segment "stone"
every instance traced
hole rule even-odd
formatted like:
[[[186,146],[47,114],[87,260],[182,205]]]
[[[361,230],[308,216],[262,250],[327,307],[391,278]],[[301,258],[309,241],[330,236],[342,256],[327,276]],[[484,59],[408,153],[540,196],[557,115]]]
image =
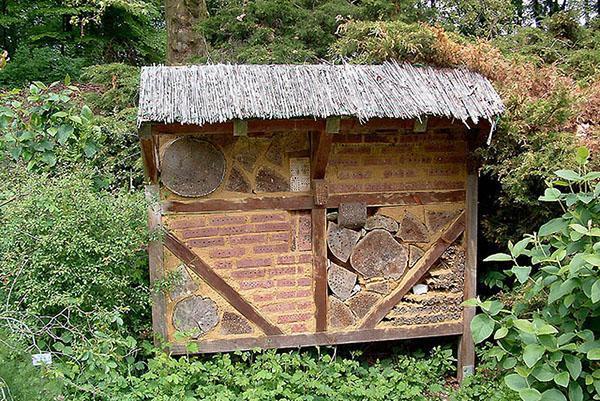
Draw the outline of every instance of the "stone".
[[[347,304],[352,312],[361,320],[370,310],[382,297],[381,295],[372,292],[366,291],[362,291],[348,300]]]
[[[386,281],[377,281],[375,282],[367,283],[365,288],[369,291],[381,294],[386,295],[391,291],[391,284]]]
[[[197,197],[209,194],[216,190],[223,183],[226,167],[225,157],[222,152],[209,142],[189,136],[185,136],[175,140],[166,147],[161,163],[161,180],[164,185],[175,194],[186,197]]]
[[[411,212],[406,212],[406,213],[401,223],[400,222],[398,233],[395,235],[405,242],[429,242],[429,233],[425,225],[415,216]]]
[[[327,233],[327,242],[329,249],[335,257],[344,263],[348,261],[354,247],[357,243],[360,237],[360,233],[346,228],[343,228],[332,222],[329,221]]]
[[[253,330],[247,319],[235,313],[225,311],[222,318],[221,325],[221,334],[227,335],[234,334],[248,334],[253,332]]]
[[[390,232],[395,233],[397,232],[399,227],[397,222],[393,219],[389,217],[382,215],[378,214],[367,218],[364,229],[370,231],[376,229],[383,229]]]
[[[365,224],[367,219],[367,209],[366,204],[362,203],[340,203],[338,210],[338,224],[342,227],[353,229],[358,229],[362,228]]]
[[[460,210],[441,211],[437,211],[427,210],[426,213],[426,218],[425,216],[427,226],[431,232],[435,233],[440,231],[456,218],[460,212]]]
[[[424,253],[425,252],[418,247],[410,244],[409,249],[409,268],[412,268],[417,262],[424,254]]]
[[[352,295],[353,289],[357,280],[357,274],[350,271],[345,268],[334,263],[332,263],[328,270],[328,281],[329,287],[334,295],[338,297],[340,300],[344,301]]]
[[[187,332],[192,332],[192,337],[196,338],[206,333],[215,327],[219,321],[219,317],[216,303],[209,298],[205,298],[198,296],[193,296],[180,301],[175,305],[173,315],[173,324],[178,331]]]
[[[244,173],[237,167],[233,167],[229,175],[225,188],[228,191],[246,193],[251,193],[251,185],[249,181],[246,177]]]
[[[369,231],[358,243],[354,248],[350,257],[350,261],[353,268],[366,279],[378,277],[397,279],[403,274],[407,264],[408,258],[408,249],[403,245],[398,243],[389,232],[380,229]]]
[[[329,308],[328,312],[329,328],[340,329],[346,328],[355,324],[356,320],[354,315],[348,306],[338,299],[334,297],[329,297]]]
[[[289,181],[285,178],[279,173],[274,170],[267,167],[262,167],[258,172],[255,180],[256,184],[256,192],[282,192],[289,191]]]
[[[175,286],[170,292],[170,296],[172,300],[175,300],[182,297],[191,295],[198,290],[198,286],[189,273],[184,265],[180,265],[177,269],[177,275],[181,278],[181,282]]]

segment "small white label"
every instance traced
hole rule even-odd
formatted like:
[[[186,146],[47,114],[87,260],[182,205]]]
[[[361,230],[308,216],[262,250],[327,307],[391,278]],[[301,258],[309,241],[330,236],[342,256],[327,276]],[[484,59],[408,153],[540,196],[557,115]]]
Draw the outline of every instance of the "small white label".
[[[290,188],[292,192],[306,192],[310,191],[310,158],[290,158]]]
[[[32,364],[35,366],[45,365],[49,365],[52,364],[52,357],[51,353],[41,353],[37,354],[33,354],[32,357]]]
[[[425,294],[428,292],[428,286],[424,284],[416,284],[412,289],[414,294],[416,295],[420,295]]]

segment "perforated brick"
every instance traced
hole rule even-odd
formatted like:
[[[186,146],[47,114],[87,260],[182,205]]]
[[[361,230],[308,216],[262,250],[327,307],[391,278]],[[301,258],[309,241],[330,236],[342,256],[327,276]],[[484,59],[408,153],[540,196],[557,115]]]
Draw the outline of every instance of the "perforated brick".
[[[253,332],[252,328],[248,321],[243,317],[237,314],[225,311],[221,322],[221,333],[225,335],[236,334],[248,334]]]
[[[381,295],[371,292],[365,291],[361,291],[355,295],[346,302],[352,312],[359,318],[363,318],[376,303],[382,298]]]
[[[341,301],[334,297],[329,297],[329,308],[328,312],[329,320],[329,327],[335,329],[346,328],[353,325],[356,321],[356,319],[349,307],[347,306]]]

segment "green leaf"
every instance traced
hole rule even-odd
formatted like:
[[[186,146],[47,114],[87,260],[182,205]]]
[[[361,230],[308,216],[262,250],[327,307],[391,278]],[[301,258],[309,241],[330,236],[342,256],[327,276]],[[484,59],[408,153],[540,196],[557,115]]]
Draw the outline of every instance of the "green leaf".
[[[557,374],[554,378],[554,382],[558,385],[566,388],[568,386],[569,382],[569,373],[567,372],[562,372]]]
[[[528,279],[532,269],[531,266],[513,266],[511,270],[515,275],[520,284],[524,284],[527,280]]]
[[[56,165],[57,160],[56,156],[53,152],[47,151],[42,156],[41,160],[50,167],[52,167],[55,165]]]
[[[511,255],[516,258],[516,257],[520,256],[527,247],[531,241],[531,238],[524,238],[516,243],[513,247],[511,251]]]
[[[568,225],[568,222],[562,218],[555,218],[546,223],[542,225],[538,231],[538,235],[541,237],[547,236],[561,231],[565,229]]]
[[[595,266],[600,266],[600,255],[588,255],[584,257],[584,259],[585,261]]]
[[[93,119],[93,113],[91,109],[86,105],[85,104],[82,108],[81,113],[80,112],[81,117],[89,121]]]
[[[74,115],[70,116],[69,115],[69,119],[74,122],[78,124],[82,124],[83,121],[82,121],[81,117]]]
[[[86,157],[90,158],[94,156],[97,152],[98,149],[96,145],[92,142],[88,142],[84,145],[83,149],[86,156]]]
[[[544,324],[543,326],[538,329],[534,330],[537,335],[545,335],[554,334],[558,333],[558,330],[556,328],[549,324]]]
[[[496,332],[494,335],[494,339],[496,339],[496,340],[504,338],[508,333],[508,329],[505,327],[500,327]]]
[[[541,394],[538,390],[531,388],[525,388],[518,391],[520,398],[524,401],[539,401],[541,398]]]
[[[561,191],[559,189],[555,188],[547,188],[545,191],[544,195],[537,198],[541,201],[543,201],[550,202],[559,200],[561,195]]]
[[[554,376],[556,375],[556,371],[550,367],[546,364],[542,364],[542,365],[536,368],[532,371],[532,375],[538,380],[542,382],[547,382],[553,380]]]
[[[503,253],[497,253],[492,255],[491,255],[484,259],[484,262],[497,261],[512,261],[512,257],[510,255]]]
[[[65,124],[61,124],[58,129],[57,134],[57,140],[60,145],[64,145],[68,140],[70,138],[74,131],[74,127],[70,125]]]
[[[52,117],[57,118],[63,118],[68,116],[67,112],[61,111],[59,112],[54,113]]]
[[[541,400],[544,401],[567,401],[566,398],[563,393],[556,389],[548,389],[550,390],[546,390],[542,395]]]
[[[590,154],[590,152],[588,148],[584,146],[583,146],[576,148],[576,160],[578,164],[584,164],[587,159],[589,158]]]
[[[592,286],[591,291],[591,299],[593,303],[598,303],[596,302],[600,301],[600,279],[597,279]]]
[[[589,360],[600,360],[600,348],[596,348],[588,351],[586,355]]]
[[[536,344],[530,344],[525,347],[523,355],[523,359],[526,365],[530,368],[532,367],[541,359],[545,352],[545,348],[543,346]]]
[[[517,374],[508,374],[504,379],[506,386],[515,391],[519,391],[520,390],[528,387],[528,384],[525,378]]]
[[[517,319],[515,320],[514,321],[514,326],[521,331],[525,333],[531,334],[535,334],[535,331],[531,322],[528,321],[523,319]]]
[[[562,169],[554,172],[557,176],[566,180],[571,181],[576,181],[581,180],[581,176],[573,170]]]
[[[568,392],[569,400],[570,401],[583,401],[583,392],[581,387],[577,382],[573,381],[569,384]]]
[[[494,320],[485,314],[478,314],[472,319],[471,324],[471,328],[473,339],[475,343],[480,343],[489,337],[492,333],[494,329],[495,324]]]

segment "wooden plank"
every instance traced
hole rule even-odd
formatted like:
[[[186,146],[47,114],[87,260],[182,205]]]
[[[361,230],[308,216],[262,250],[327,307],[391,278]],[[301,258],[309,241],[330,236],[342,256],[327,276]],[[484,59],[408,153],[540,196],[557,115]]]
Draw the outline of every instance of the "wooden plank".
[[[464,284],[464,300],[470,299],[476,297],[477,278],[477,242],[478,210],[478,167],[476,162],[473,157],[473,152],[478,142],[478,134],[475,132],[471,132],[469,138],[469,149],[470,157],[467,164],[466,234],[466,254]],[[458,352],[458,362],[457,377],[460,382],[468,375],[474,373],[475,355],[475,349],[470,327],[471,320],[475,315],[475,308],[471,307],[465,307],[463,311],[463,332],[460,338]]]
[[[234,289],[218,275],[214,271],[214,270],[171,233],[166,231],[164,237],[165,246],[177,257],[190,268],[209,285],[222,296],[239,312],[250,321],[256,325],[268,335],[273,335],[282,334],[282,331],[268,321],[261,315]]]
[[[312,208],[314,204],[314,195],[297,195],[264,196],[236,199],[198,199],[191,201],[163,201],[162,208],[164,213],[188,212],[190,213],[212,211],[238,211],[271,209],[278,210],[307,210]],[[403,192],[356,194],[329,194],[326,205],[327,208],[337,208],[342,203],[357,202],[364,203],[370,206],[415,205],[425,205],[430,204],[464,202],[465,198],[465,191],[457,190],[458,191],[422,192]]]
[[[164,252],[163,245],[160,239],[160,231],[162,227],[160,203],[158,202],[159,190],[158,185],[146,185],[145,190],[146,201],[148,205],[147,210],[148,227],[151,237],[148,246],[150,285],[164,278],[164,266],[163,268]],[[160,291],[152,291],[152,322],[154,337],[154,342],[157,347],[162,343],[167,340],[166,315],[166,297],[164,293]]]
[[[312,148],[313,154],[311,160],[311,175],[313,179],[324,179],[327,165],[332,146],[333,135],[324,131],[319,132],[314,132],[312,136]]]
[[[402,280],[396,288],[385,298],[372,308],[370,312],[366,315],[359,327],[362,329],[374,328],[387,314],[410,290],[434,264],[451,244],[464,232],[465,226],[465,212],[462,212],[446,231],[442,233],[432,246],[428,249],[420,260],[404,276]]]
[[[313,279],[314,299],[316,310],[315,316],[316,320],[316,332],[322,332],[327,330],[328,293],[327,274],[327,256],[326,233],[326,208],[314,208],[311,213],[312,221],[312,237],[313,259]]]
[[[412,327],[407,327],[372,329],[368,329],[346,332],[325,332],[289,335],[267,336],[257,338],[253,337],[219,340],[197,341],[200,353],[226,352],[238,350],[249,350],[257,348],[263,349],[276,348],[294,348],[312,346],[317,346],[397,340],[456,335],[462,333],[462,322],[456,321],[430,325],[420,325]],[[185,354],[189,353],[185,344],[174,344],[171,349],[172,354]]]
[[[145,124],[140,128],[139,133],[141,150],[145,177],[147,183],[156,184],[158,181],[158,166],[157,147],[153,138],[151,126],[149,124]]]

